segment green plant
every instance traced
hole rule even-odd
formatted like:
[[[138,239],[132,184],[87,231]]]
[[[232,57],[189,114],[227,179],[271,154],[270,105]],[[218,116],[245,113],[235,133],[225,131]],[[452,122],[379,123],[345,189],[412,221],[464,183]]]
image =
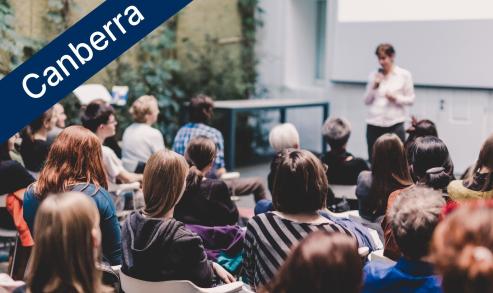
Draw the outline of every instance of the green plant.
[[[39,42],[22,36],[15,31],[14,22],[14,12],[7,0],[0,0],[0,74],[0,78],[2,78],[14,69],[33,54],[40,46]]]
[[[57,35],[67,29],[70,25],[70,15],[74,9],[77,7],[74,0],[48,0],[47,5],[47,12],[44,16],[45,25],[51,32]]]
[[[129,99],[127,105],[118,109],[118,114],[120,125],[119,129],[123,129],[132,122],[128,113],[128,109],[134,100],[142,95],[148,94],[153,95],[157,98],[161,113],[157,127],[163,134],[167,145],[170,145],[179,126],[179,119],[178,119],[180,108],[178,101],[183,95],[182,91],[173,81],[174,76],[181,68],[179,63],[175,57],[175,24],[173,20],[163,25],[141,41],[132,49],[133,55],[120,57],[110,67],[108,71],[108,77],[106,81],[107,85],[125,85],[129,86]]]

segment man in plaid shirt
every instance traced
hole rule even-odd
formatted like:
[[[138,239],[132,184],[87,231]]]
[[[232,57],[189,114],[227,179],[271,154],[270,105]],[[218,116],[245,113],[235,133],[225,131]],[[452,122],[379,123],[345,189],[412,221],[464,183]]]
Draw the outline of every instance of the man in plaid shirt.
[[[189,109],[190,122],[181,127],[175,137],[172,149],[177,153],[184,155],[186,147],[191,138],[198,136],[205,136],[213,140],[217,147],[217,153],[214,167],[211,171],[214,177],[220,177],[226,172],[224,158],[224,139],[220,131],[208,125],[213,115],[213,101],[210,97],[203,95],[199,95],[191,99]],[[265,187],[260,178],[249,178],[245,179],[240,179],[225,181],[233,194],[244,195],[253,193],[256,201],[265,198],[266,194]]]

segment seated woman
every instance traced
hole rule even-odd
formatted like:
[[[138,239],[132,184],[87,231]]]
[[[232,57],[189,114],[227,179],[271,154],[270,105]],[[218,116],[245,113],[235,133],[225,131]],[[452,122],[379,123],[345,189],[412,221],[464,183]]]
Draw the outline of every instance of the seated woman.
[[[354,238],[353,234],[345,228],[322,216],[318,212],[326,207],[328,184],[324,168],[318,158],[308,151],[302,150],[286,149],[281,154],[281,160],[273,184],[273,203],[275,211],[257,215],[248,222],[244,246],[244,254],[243,261],[245,277],[247,281],[254,290],[258,287],[267,284],[283,263],[286,258],[291,247],[307,236],[311,231],[324,230],[332,232],[342,232]]]
[[[26,285],[16,289],[14,293],[35,292],[60,292],[85,293],[114,292],[111,288],[105,287],[102,283],[102,274],[98,267],[100,260],[101,232],[99,228],[101,215],[93,202],[86,196],[77,192],[48,196],[39,207],[35,222],[35,229],[42,232],[34,235],[35,243],[27,272]]]
[[[392,220],[388,213],[396,199],[400,197],[401,193],[415,186],[425,186],[439,191],[445,195],[448,184],[454,179],[454,167],[447,148],[443,141],[436,137],[430,136],[416,138],[410,152],[411,174],[416,184],[408,188],[396,190],[390,194],[387,205],[387,212],[384,220],[381,225],[384,230],[385,246],[384,255],[392,259],[396,260],[402,255],[393,235],[391,227]]]
[[[103,163],[111,189],[116,189],[117,180],[122,183],[129,183],[142,181],[142,174],[136,174],[125,169],[122,162],[113,150],[107,146],[103,145],[106,139],[113,137],[116,133],[116,128],[117,122],[114,110],[111,105],[107,104],[102,101],[97,100],[90,103],[86,108],[81,118],[83,126],[93,132],[98,138],[100,142],[100,148],[102,148]]]
[[[309,235],[298,244],[290,253],[288,257],[272,281],[268,283],[258,292],[263,293],[296,293],[300,292],[321,293],[331,292],[332,293],[356,293],[360,292],[362,281],[362,260],[358,254],[356,242],[349,237],[340,233],[331,233],[324,231],[316,231]]]
[[[228,187],[223,180],[213,179],[209,179],[204,176],[213,166],[217,150],[214,141],[204,136],[199,136],[191,139],[188,144],[185,153],[185,158],[190,166],[191,166],[186,180],[187,184],[185,192],[175,208],[174,217],[178,220],[187,224],[194,224],[208,226],[218,226],[233,225],[237,223],[239,215],[238,209],[231,199]]]
[[[100,228],[102,232],[102,241],[103,259],[113,265],[121,265],[121,238],[120,227],[116,215],[115,207],[110,195],[107,191],[107,180],[102,164],[102,155],[100,141],[93,133],[81,126],[69,126],[61,132],[51,147],[44,167],[40,173],[38,181],[29,186],[24,196],[24,217],[32,234],[36,237],[36,230],[33,225],[40,203],[50,194],[71,191],[79,191],[91,198],[96,203],[100,216]],[[42,229],[41,233],[46,232]]]
[[[159,150],[164,149],[165,147],[162,133],[158,129],[151,127],[158,121],[159,109],[157,99],[153,96],[144,95],[138,98],[132,105],[129,111],[134,121],[131,125],[126,128],[123,134],[122,141],[122,160],[124,168],[131,172],[142,173],[145,165],[150,156]]]
[[[274,176],[280,161],[280,156],[277,155],[283,151],[283,150],[291,148],[294,149],[300,149],[300,141],[298,132],[296,128],[293,124],[289,123],[286,123],[274,126],[270,131],[269,136],[269,141],[270,145],[274,150],[276,154],[272,160],[270,166],[270,171],[267,178],[269,191],[272,193]]]
[[[477,205],[471,205],[467,204],[455,210],[442,221],[437,227],[434,233],[431,248],[431,261],[435,262],[435,267],[438,273],[442,278],[442,287],[443,293],[460,293],[464,292],[473,293],[493,292],[493,236],[491,228],[491,224],[493,221],[493,211],[490,207],[486,207],[481,203]]]
[[[370,221],[376,221],[384,215],[386,210],[389,195],[396,190],[404,188],[412,185],[412,181],[406,159],[404,148],[402,143],[398,136],[394,134],[384,134],[377,139],[373,147],[373,161],[371,171],[364,171],[358,176],[356,194],[358,200],[360,216]]]
[[[149,281],[188,280],[202,287],[209,287],[213,285],[214,273],[223,281],[227,283],[234,281],[233,277],[218,264],[208,260],[200,237],[185,228],[184,224],[173,218],[174,208],[185,190],[186,178],[189,168],[184,158],[176,153],[166,150],[156,152],[148,161],[144,173],[143,187],[145,206],[143,210],[132,212],[123,224],[122,232],[123,261],[122,272],[137,279]]]
[[[48,133],[55,125],[57,118],[57,116],[53,114],[53,109],[49,109],[30,123],[23,133],[22,138],[22,142],[20,150],[21,155],[26,168],[33,175],[37,176],[42,168],[47,157],[50,145],[47,141]]]
[[[488,199],[493,198],[493,135],[491,135],[483,144],[480,151],[479,156],[474,167],[470,168],[467,178],[463,180],[456,180],[451,182],[448,187],[448,195],[453,200],[482,199]]]
[[[351,134],[351,125],[346,119],[340,118],[329,118],[324,124],[322,128],[322,135],[324,139],[330,146],[330,151],[323,155],[321,159],[328,167],[327,173],[327,177],[330,184],[349,185],[356,185],[358,176],[361,172],[369,170],[367,163],[363,159],[354,157],[353,155],[346,150],[347,143]]]
[[[411,127],[406,130],[408,137],[404,144],[406,151],[407,157],[409,164],[411,164],[410,160],[411,156],[411,148],[415,140],[420,137],[431,136],[438,138],[438,134],[435,123],[427,119],[417,120],[414,116]]]
[[[12,276],[16,280],[20,280],[24,277],[24,272],[31,249],[34,244],[30,231],[23,217],[23,201],[25,189],[35,180],[23,166],[16,161],[11,159],[10,153],[14,148],[14,143],[17,137],[17,134],[0,145],[0,195],[6,195],[6,208],[0,208],[0,227],[6,229],[15,229],[19,232],[20,244],[17,251],[17,256],[15,260],[16,264],[11,264],[14,270]]]

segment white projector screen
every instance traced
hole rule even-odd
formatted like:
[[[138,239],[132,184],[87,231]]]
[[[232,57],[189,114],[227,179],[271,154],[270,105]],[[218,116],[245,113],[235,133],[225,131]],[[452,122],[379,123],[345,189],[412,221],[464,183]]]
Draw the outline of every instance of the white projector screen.
[[[366,82],[370,71],[378,69],[378,64],[374,52],[378,43],[387,42],[393,44],[396,50],[396,64],[411,71],[416,85],[455,87],[478,88],[493,88],[493,0],[339,0],[335,2],[336,12],[329,15],[338,19],[329,23],[335,24],[333,43],[333,57],[330,61],[332,66],[331,77],[332,81],[351,82]]]

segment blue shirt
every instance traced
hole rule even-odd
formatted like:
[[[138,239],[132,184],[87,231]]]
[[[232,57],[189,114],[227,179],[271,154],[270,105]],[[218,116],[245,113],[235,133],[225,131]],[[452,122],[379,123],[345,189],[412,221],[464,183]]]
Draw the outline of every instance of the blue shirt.
[[[98,209],[100,217],[100,226],[102,238],[102,247],[104,260],[108,262],[112,265],[121,265],[122,261],[121,240],[121,231],[116,214],[116,210],[112,199],[109,193],[102,187],[98,188],[92,184],[82,184],[73,185],[71,191],[76,191],[81,192],[91,197],[94,201]],[[23,209],[23,215],[32,234],[35,235],[34,226],[35,216],[40,204],[40,200],[35,194],[33,185],[30,185],[24,194]]]
[[[425,262],[408,260],[401,257],[395,265],[391,265],[378,261],[373,261],[366,264],[363,271],[365,278],[362,293],[392,292],[393,293],[442,293],[440,278],[433,274],[433,268],[431,264]]]
[[[203,136],[207,137],[211,139],[215,142],[217,149],[215,164],[215,169],[220,169],[225,167],[224,156],[224,140],[222,135],[220,131],[214,128],[209,126],[202,123],[194,123],[190,122],[181,127],[175,137],[172,150],[179,154],[184,155],[187,145],[191,138],[198,136]]]

